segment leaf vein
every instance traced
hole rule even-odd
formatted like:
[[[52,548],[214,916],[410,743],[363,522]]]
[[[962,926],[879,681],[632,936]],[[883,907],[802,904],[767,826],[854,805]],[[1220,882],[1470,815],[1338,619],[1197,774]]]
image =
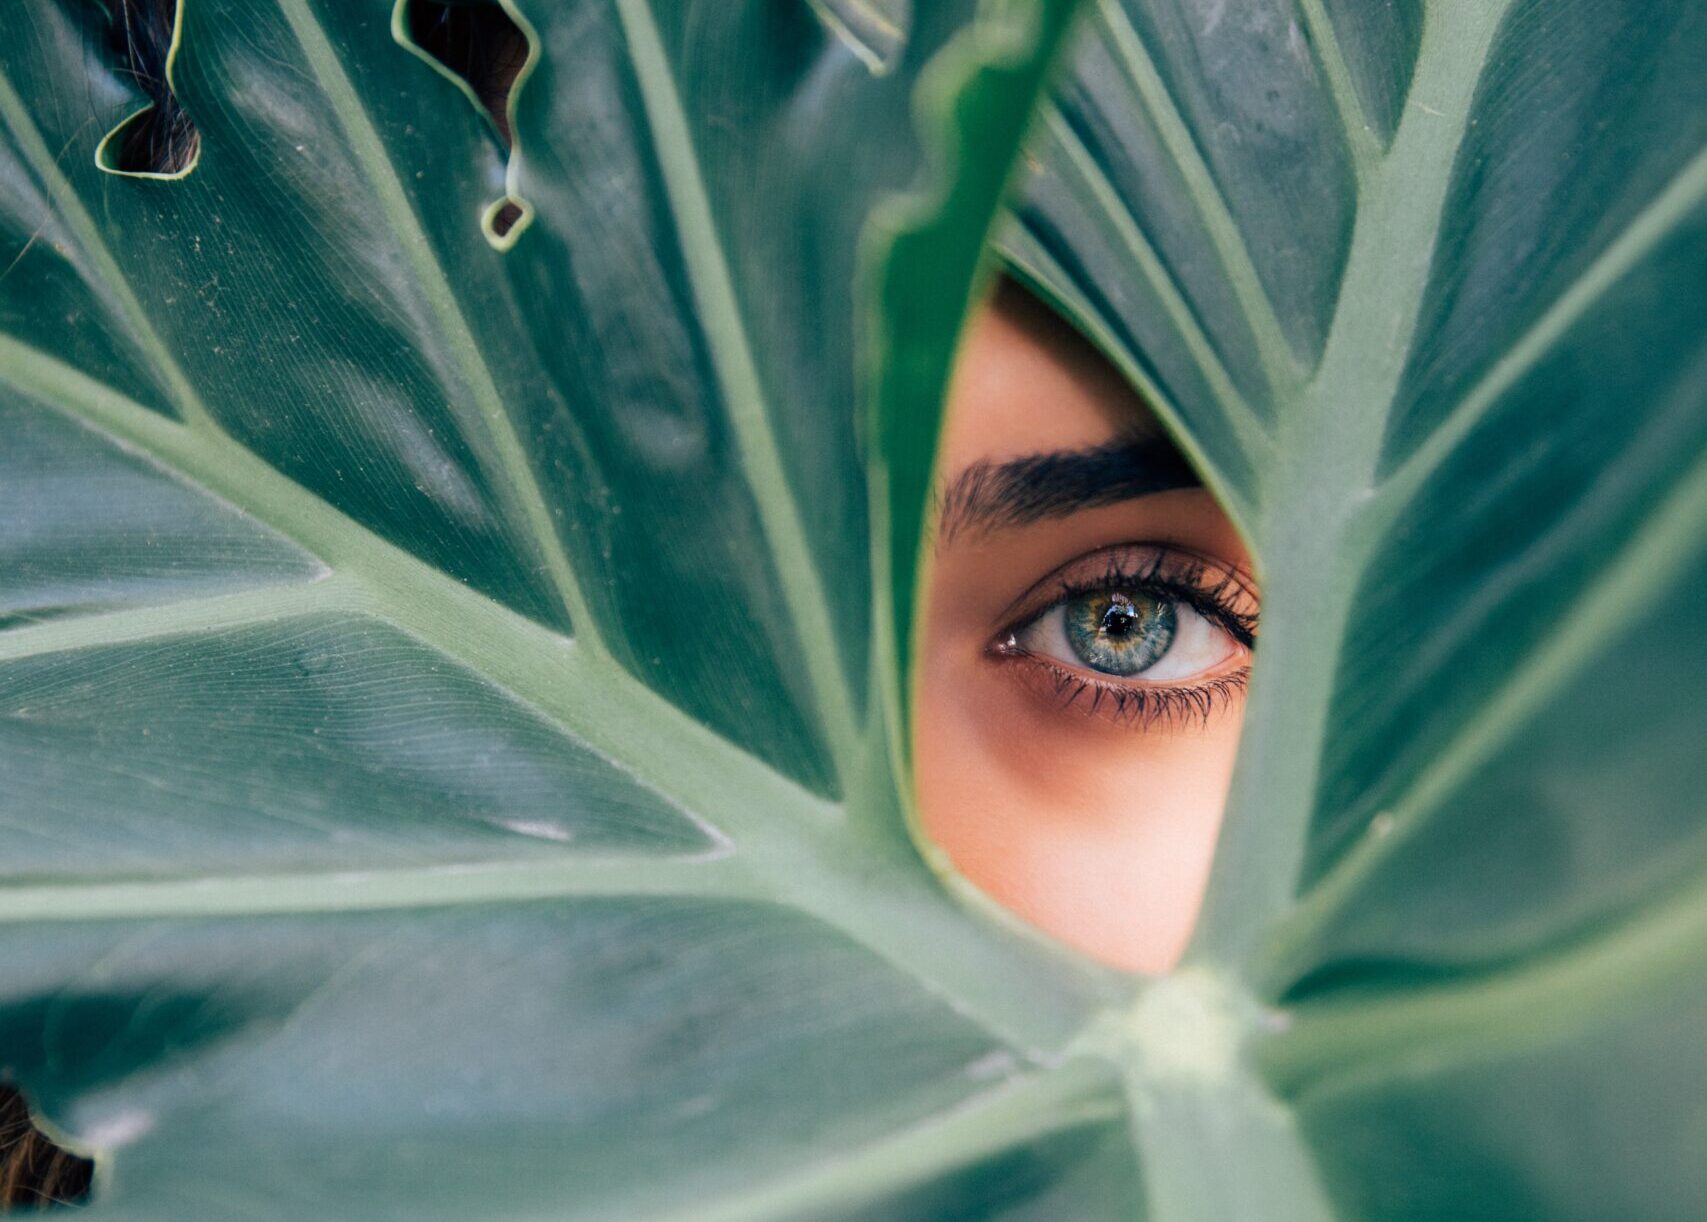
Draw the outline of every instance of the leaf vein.
[[[644,107],[691,286],[764,535],[771,548],[782,593],[794,621],[810,684],[833,754],[845,783],[859,733],[821,572],[810,547],[773,430],[764,393],[688,125],[656,24],[645,0],[618,0],[617,8]]]
[[[1383,482],[1377,492],[1389,513],[1397,513],[1485,417],[1505,393],[1549,355],[1600,298],[1660,245],[1680,219],[1707,198],[1707,153],[1698,153],[1613,241],[1578,276],[1461,398],[1442,422]]]
[[[534,546],[570,616],[575,634],[587,647],[605,653],[604,642],[503,398],[445,271],[405,191],[379,133],[321,27],[302,0],[279,0],[281,10],[349,141],[350,150],[401,237],[400,243],[477,409],[472,421],[474,437],[482,440],[485,464],[494,470],[500,490],[527,527]],[[461,407],[453,396],[452,411]]]
[[[1170,319],[1174,322],[1248,458],[1261,449],[1269,439],[1266,427],[1236,386],[1193,309],[1157,253],[1120,200],[1116,190],[1079,135],[1058,111],[1052,107],[1046,118],[1047,129],[1062,143],[1069,159],[1117,231],[1117,235],[1135,255],[1141,272],[1161,299]]]
[[[1200,211],[1207,233],[1220,259],[1230,285],[1246,314],[1271,392],[1278,392],[1295,384],[1298,372],[1295,356],[1283,333],[1274,305],[1264,287],[1247,242],[1198,143],[1120,0],[1100,0],[1096,11],[1105,27],[1119,63],[1157,126],[1166,147]]]

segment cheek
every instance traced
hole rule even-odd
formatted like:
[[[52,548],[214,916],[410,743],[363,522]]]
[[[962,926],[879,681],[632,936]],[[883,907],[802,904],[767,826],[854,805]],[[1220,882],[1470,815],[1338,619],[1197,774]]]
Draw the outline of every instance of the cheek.
[[[1175,963],[1190,933],[1203,892],[1236,750],[1240,719],[1236,705],[1217,711],[1207,724],[1150,728],[1116,725],[1064,709],[1004,672],[1005,663],[946,658],[939,651],[922,672],[916,707],[915,757],[921,818],[927,835],[946,852],[957,870],[991,897],[1063,941],[1116,967],[1161,971]]]

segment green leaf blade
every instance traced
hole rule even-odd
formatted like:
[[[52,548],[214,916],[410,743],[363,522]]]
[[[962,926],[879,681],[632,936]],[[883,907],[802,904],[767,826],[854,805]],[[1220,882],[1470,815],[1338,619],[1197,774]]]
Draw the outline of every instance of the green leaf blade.
[[[323,565],[284,538],[54,412],[32,396],[11,395],[0,401],[0,431],[7,439],[0,457],[0,564],[7,576],[0,598],[0,625],[12,627],[107,611],[288,586],[326,575]]]
[[[833,931],[764,904],[611,899],[412,911],[405,922],[383,913],[40,927],[8,935],[7,1020],[0,1028],[11,1061],[63,1120],[120,1148],[111,1204],[128,1217],[165,1218],[196,1200],[285,1213],[347,1201],[381,1218],[551,1215],[584,1219],[707,1211],[760,1185],[966,1103],[1012,1075],[987,1034]],[[137,1062],[157,1069],[117,1090]]]
[[[132,495],[180,525],[129,585],[94,546],[28,606],[53,618],[0,631],[0,791],[31,838],[0,892],[0,1053],[58,1133],[101,1158],[96,1215],[164,1219],[202,1208],[323,1214],[382,1198],[380,1217],[694,1215],[803,1202],[845,1214],[928,1197],[1021,1168],[1038,1197],[1122,1212],[1132,1179],[1117,1072],[1065,1048],[1116,983],[1022,934],[969,919],[903,835],[886,709],[870,703],[872,581],[857,420],[862,236],[883,200],[912,191],[917,214],[960,238],[932,287],[952,303],[916,349],[941,375],[1006,162],[925,161],[960,101],[990,148],[1014,149],[1060,6],[1043,26],[991,21],[940,91],[918,100],[918,79],[974,17],[970,6],[933,6],[878,76],[805,8],[665,9],[651,32],[592,3],[520,13],[540,47],[512,108],[518,144],[508,164],[462,90],[396,40],[390,6],[234,0],[189,7],[171,79],[202,134],[196,168],[172,182],[102,173],[91,157],[107,116],[77,120],[59,196],[27,192],[16,217],[21,290],[59,253],[29,248],[28,229],[81,210],[113,263],[72,260],[125,367],[94,361],[0,290],[28,326],[0,337],[4,405],[49,439],[8,454],[40,486],[54,464],[120,471]],[[9,58],[29,115],[65,107],[57,82],[94,64],[117,121],[133,103],[96,31],[53,10]],[[481,227],[499,193],[532,209],[503,241]],[[940,386],[915,376],[912,404],[931,423]],[[801,582],[803,556],[836,577],[819,596]],[[733,75],[706,47],[726,47],[763,81]],[[0,166],[0,179],[30,181],[41,159]]]
[[[1634,6],[1557,3],[1517,7],[1499,34],[1470,117],[1475,120],[1454,173],[1437,254],[1405,374],[1391,412],[1382,471],[1396,470],[1532,322],[1566,294],[1672,185],[1689,175],[1707,137],[1707,94],[1692,52],[1707,35],[1707,19],[1691,5]],[[1675,231],[1680,218],[1666,217],[1659,232]]]
[[[1237,400],[1202,379],[1166,377],[1158,405],[1248,532],[1264,576],[1264,622],[1240,762],[1196,957],[1254,992],[1244,1048],[1275,1097],[1226,1104],[1218,1078],[1187,1092],[1222,1132],[1269,1107],[1291,1117],[1344,1217],[1692,1216],[1704,1206],[1683,1140],[1646,1143],[1632,1111],[1644,1083],[1668,1118],[1692,1114],[1674,1080],[1697,1082],[1701,977],[1698,684],[1707,352],[1695,303],[1707,273],[1701,83],[1685,48],[1700,43],[1698,13],[1561,2],[1495,7],[1439,4],[1427,12],[1308,3],[1303,12],[1357,164],[1357,215],[1319,366],[1273,400],[1273,427],[1254,432]],[[1009,256],[1129,372],[1181,361],[1214,369],[1166,293],[1121,297],[1111,266],[1156,285],[1179,208],[1165,192],[1062,190],[1071,168],[1062,148],[1045,143]],[[1213,301],[1238,264],[1167,264],[1181,303]],[[1145,1174],[1168,1217],[1193,1217],[1189,1194],[1156,1187],[1202,1151],[1159,1148]],[[1125,5],[1146,59],[1163,63],[1172,5]],[[1135,172],[1137,144],[1088,144],[1106,181]],[[1295,286],[1272,303],[1280,315],[1309,304]],[[1381,147],[1359,142],[1360,113]]]

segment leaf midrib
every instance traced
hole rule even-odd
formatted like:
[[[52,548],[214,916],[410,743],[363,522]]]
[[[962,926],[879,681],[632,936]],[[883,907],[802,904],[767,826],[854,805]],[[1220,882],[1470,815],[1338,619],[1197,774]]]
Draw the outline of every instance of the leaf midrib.
[[[1263,513],[1253,550],[1262,557],[1265,582],[1264,621],[1270,651],[1259,665],[1245,717],[1256,730],[1246,735],[1191,955],[1251,969],[1276,923],[1292,909],[1303,865],[1337,664],[1358,583],[1378,538],[1379,507],[1373,493],[1388,421],[1410,354],[1452,179],[1485,65],[1511,0],[1478,8],[1455,23],[1428,22],[1414,73],[1410,106],[1360,197],[1340,292],[1314,377],[1278,412],[1277,454],[1310,456],[1310,461],[1277,464],[1262,486]]]
[[[1465,722],[1390,807],[1381,835],[1360,839],[1307,894],[1280,934],[1272,974],[1278,981],[1296,966],[1290,960],[1414,834],[1425,818],[1519,731],[1556,691],[1593,658],[1599,635],[1618,626],[1663,592],[1695,553],[1693,536],[1707,520],[1707,469],[1699,466],[1677,484],[1604,569],[1601,581],[1558,619],[1559,628],[1534,646],[1525,661],[1505,677],[1476,715]],[[1512,386],[1553,352],[1590,308],[1675,232],[1676,224],[1707,197],[1707,151],[1696,155],[1539,315],[1519,339],[1461,397],[1436,429],[1378,486],[1366,512],[1365,532],[1373,540],[1393,525],[1407,503]]]
[[[58,409],[280,532],[330,565],[335,575],[282,598],[280,606],[355,608],[422,641],[504,691],[684,811],[702,817],[751,858],[738,866],[682,859],[667,871],[716,867],[722,874],[706,882],[735,895],[749,878],[759,897],[821,921],[869,950],[963,1015],[1018,1047],[1049,1047],[1062,1039],[1060,1007],[1040,1007],[1010,985],[1036,968],[1034,946],[964,918],[941,894],[913,898],[909,916],[873,918],[873,905],[899,899],[882,885],[881,867],[841,834],[845,814],[694,721],[609,661],[501,606],[366,530],[221,433],[188,429],[35,349],[0,334],[0,380]],[[467,902],[526,897],[507,888],[566,896],[623,885],[621,871],[643,872],[662,863],[630,858],[626,863],[565,860],[494,867],[491,895],[475,874],[458,884]],[[198,884],[172,879],[158,884],[72,884],[39,894],[20,887],[18,904],[38,899],[68,912],[81,892],[116,916],[128,902],[141,914],[182,908]],[[420,893],[423,879],[406,870],[362,872],[384,907],[384,894]],[[76,648],[97,643],[72,621],[26,628],[38,647],[82,633]],[[139,610],[113,613],[108,625],[150,634],[171,630],[161,617]],[[305,897],[343,895],[344,883],[330,875],[291,876]],[[226,611],[247,619],[258,612],[249,597],[237,595],[201,608],[205,622]],[[200,915],[216,915],[210,898],[217,892],[241,904],[234,887],[205,881]],[[934,887],[922,869],[906,885]]]

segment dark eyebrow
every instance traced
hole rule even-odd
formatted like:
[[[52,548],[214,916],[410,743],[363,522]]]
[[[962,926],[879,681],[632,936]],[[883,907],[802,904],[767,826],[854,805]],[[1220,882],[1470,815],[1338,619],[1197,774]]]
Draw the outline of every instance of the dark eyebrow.
[[[970,528],[984,531],[1033,523],[1164,491],[1201,486],[1200,478],[1165,435],[1138,439],[1120,439],[1098,447],[1040,453],[1002,462],[979,461],[966,466],[939,494],[938,538],[939,544]]]

